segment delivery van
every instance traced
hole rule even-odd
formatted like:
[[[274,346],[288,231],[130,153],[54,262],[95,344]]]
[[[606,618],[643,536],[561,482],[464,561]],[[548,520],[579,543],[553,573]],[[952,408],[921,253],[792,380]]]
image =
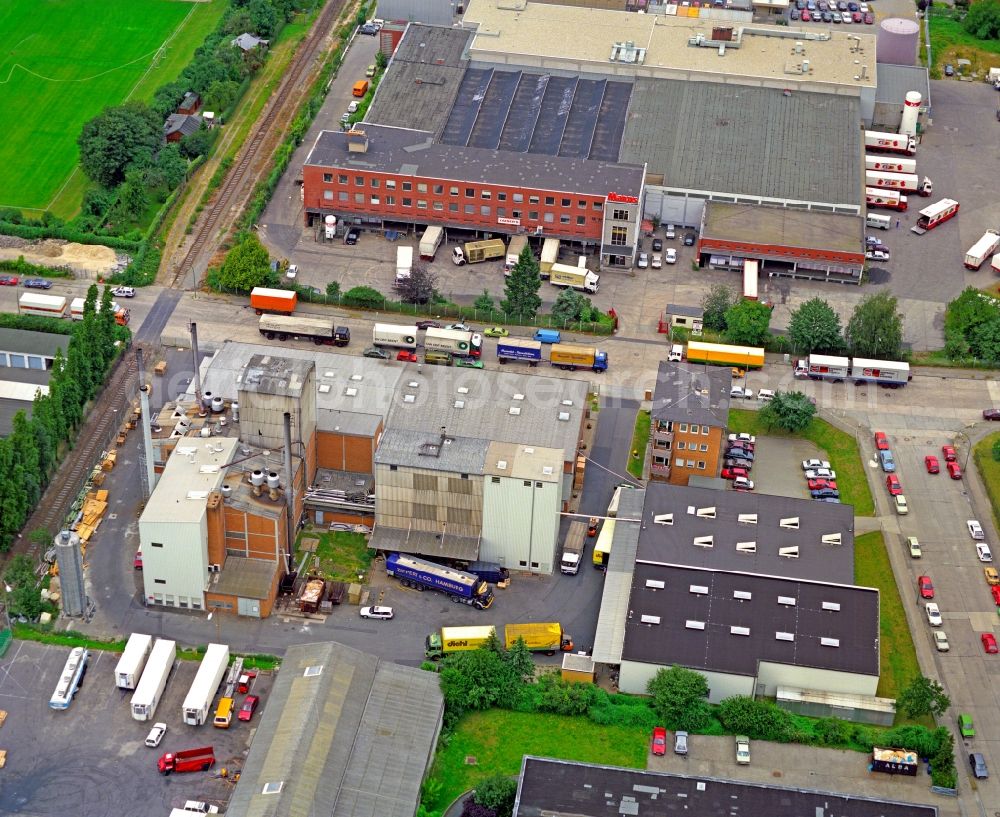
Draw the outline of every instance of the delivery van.
[[[866,215],[866,225],[878,229],[887,230],[890,228],[892,220],[889,216],[871,213]]]
[[[561,342],[561,334],[559,330],[545,329],[537,329],[533,336],[533,339],[542,343],[548,343],[555,344]]]
[[[358,80],[353,86],[353,90],[352,92],[354,97],[364,97],[368,91],[369,85],[368,80]]]
[[[229,728],[232,717],[232,712],[234,705],[234,699],[229,697],[223,697],[220,701],[213,720],[213,726],[221,728]]]

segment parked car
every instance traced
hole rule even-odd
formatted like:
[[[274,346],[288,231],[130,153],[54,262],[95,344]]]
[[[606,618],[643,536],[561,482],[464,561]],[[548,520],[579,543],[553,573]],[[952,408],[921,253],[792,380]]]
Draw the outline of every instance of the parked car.
[[[412,350],[402,349],[397,352],[396,359],[397,361],[406,362],[419,362],[416,352]]]
[[[363,352],[363,357],[385,360],[389,360],[391,356],[387,351],[379,347],[373,347],[375,346],[366,348]]]
[[[734,468],[723,468],[721,472],[722,478],[732,480],[738,478],[738,477],[749,478],[749,472],[746,468],[740,467],[736,467]]]
[[[984,576],[988,585],[993,586],[1000,585],[1000,573],[998,573],[997,569],[993,567],[986,567],[984,570]]]
[[[133,566],[135,570],[143,570],[143,564],[141,548],[135,552],[133,562]]]
[[[693,246],[696,241],[696,234],[692,232],[685,233],[683,240],[683,244],[686,246]]]
[[[359,231],[354,229],[350,229],[345,236],[344,243],[347,245],[355,245],[358,243],[360,235]]]
[[[978,752],[969,753],[969,761],[973,776],[977,779],[988,779],[989,775],[988,768],[983,754]]]
[[[801,13],[801,20],[804,22],[809,22],[811,19],[811,13],[807,10],[802,10]]]
[[[943,455],[946,462],[953,462],[957,461],[957,455],[955,450],[953,446],[949,445],[942,445],[942,451]]]
[[[816,469],[828,469],[831,467],[828,461],[816,459],[808,459],[803,461],[802,462],[802,469],[805,471]]]
[[[815,490],[830,489],[837,490],[837,484],[835,481],[824,479],[811,479],[807,481],[807,486],[810,491]]]
[[[688,752],[688,733],[685,731],[678,731],[675,733],[674,750],[675,754],[686,755]]]
[[[730,389],[730,398],[753,399],[754,393],[752,389],[746,388],[739,386],[735,386]]]
[[[745,467],[750,468],[755,458],[754,452],[752,452],[740,449],[727,449],[725,456],[726,459],[742,460],[750,465],[745,465],[729,466],[732,467]]]
[[[857,24],[863,24],[863,15],[858,11],[852,11],[851,14],[851,19],[852,23]]]
[[[775,398],[775,391],[768,389],[758,389],[757,399],[762,402],[767,402]]]
[[[730,468],[743,468],[749,470],[753,464],[752,460],[740,457],[731,457],[727,456],[724,460],[725,467]]]
[[[458,322],[449,324],[444,328],[451,330],[464,331],[469,332],[473,332],[472,327],[464,322]]]
[[[950,645],[946,633],[941,630],[936,630],[932,632],[933,643],[937,651],[942,652],[946,652],[950,650]]]
[[[441,328],[441,324],[437,321],[433,320],[419,320],[415,322],[417,329],[425,330],[431,328]]]
[[[885,433],[877,430],[874,434],[874,439],[876,450],[889,450],[890,447],[888,439]]]
[[[365,75],[367,79],[368,78],[374,77],[376,72],[376,64],[370,64],[366,69]]]
[[[977,520],[967,520],[967,528],[971,537],[975,540],[981,540],[985,538],[983,530],[980,524]]]
[[[989,588],[995,606],[1000,606],[1000,586],[993,585]]]
[[[748,737],[744,736],[738,736],[735,738],[736,750],[736,762],[740,765],[750,765],[750,741]]]
[[[937,457],[933,455],[927,455],[924,459],[925,468],[928,474],[938,474],[940,470],[939,463]]]
[[[112,293],[115,297],[128,298],[133,298],[135,295],[135,289],[130,286],[117,286],[112,289]]]
[[[921,598],[929,600],[934,598],[935,593],[932,581],[930,577],[926,575],[918,576],[917,582]]]
[[[744,477],[738,477],[733,480],[733,490],[746,492],[754,490],[755,484],[752,480]]]
[[[150,748],[155,748],[159,746],[167,731],[167,725],[162,722],[156,722],[153,726],[145,739],[145,745]]]
[[[259,703],[259,696],[255,695],[247,695],[238,713],[237,717],[239,721],[250,721]]]
[[[727,448],[731,450],[740,449],[753,453],[755,450],[755,443],[744,440],[732,440],[727,442]]]
[[[755,436],[747,433],[742,432],[740,433],[730,433],[727,439],[731,442],[746,442],[754,445],[756,440]]]
[[[888,474],[886,477],[886,484],[888,491],[891,496],[895,496],[903,493],[901,484],[898,478],[895,474]]]
[[[945,76],[950,77],[954,76],[954,67],[949,63],[944,66],[944,72]]]
[[[15,276],[2,275],[0,278],[0,286],[17,286],[19,282],[19,278]]]
[[[365,23],[358,28],[358,32],[361,34],[371,36],[376,36],[380,30],[377,27],[369,23]]]
[[[649,264],[648,254],[644,252],[639,252],[637,260],[637,267],[641,269],[648,268]]]
[[[869,12],[863,14],[863,20],[864,24],[870,25],[874,25],[874,15]]]
[[[942,625],[942,619],[938,605],[932,602],[925,603],[925,612],[929,625],[933,627],[937,627]]]
[[[839,499],[840,496],[838,491],[834,489],[820,489],[810,491],[811,498],[816,499]]]
[[[667,248],[665,255],[665,260],[667,264],[672,265],[676,263],[677,259],[676,250],[673,248]]]
[[[466,368],[483,369],[484,365],[483,361],[472,358],[459,357],[454,359],[454,365],[459,368]]]
[[[891,451],[886,450],[884,451],[878,451],[879,459],[882,470],[886,473],[893,473],[896,469],[894,458]]]
[[[391,620],[394,616],[393,608],[385,606],[371,606],[369,607],[362,607],[359,611],[360,617],[369,619]]]
[[[977,556],[980,562],[992,562],[992,555],[989,546],[984,542],[978,542],[976,545]]]
[[[661,252],[663,248],[663,243],[661,238],[654,237],[652,241],[652,250],[655,252]]]
[[[922,558],[922,551],[917,537],[909,536],[906,539],[907,545],[911,558]]]
[[[983,410],[982,415],[984,420],[995,421],[1000,421],[1000,409],[992,408]]]
[[[805,472],[805,477],[808,479],[821,479],[836,480],[836,472],[828,468],[820,468],[818,469],[812,469]]]
[[[801,15],[800,11],[796,8],[792,8],[790,11],[790,21],[796,21],[800,20]]]
[[[651,268],[656,269],[662,269],[662,257],[660,253],[655,253],[651,255]]]
[[[654,727],[652,734],[651,745],[651,751],[653,755],[662,756],[666,754],[667,736],[665,727]]]
[[[666,240],[672,240],[676,239],[676,229],[674,224],[667,224],[665,228],[664,234]]]
[[[47,290],[52,287],[52,283],[46,279],[38,278],[29,278],[24,281],[22,285],[26,288],[41,289]]]
[[[896,513],[899,515],[907,515],[909,510],[906,498],[901,494],[893,496]]]
[[[971,715],[964,713],[959,713],[957,719],[959,730],[963,738],[971,738],[975,737],[975,730],[972,717]]]
[[[954,480],[958,480],[962,479],[962,473],[960,465],[956,462],[946,462],[946,468],[950,477]]]
[[[981,640],[984,651],[988,654],[997,654],[999,650],[996,637],[991,633],[981,633]]]

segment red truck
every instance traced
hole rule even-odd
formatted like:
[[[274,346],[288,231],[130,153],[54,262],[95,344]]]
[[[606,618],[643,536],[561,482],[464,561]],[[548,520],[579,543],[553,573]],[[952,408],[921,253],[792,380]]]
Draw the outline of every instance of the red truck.
[[[201,748],[184,750],[177,752],[167,752],[158,759],[158,769],[162,775],[168,775],[173,772],[207,771],[215,762],[214,749],[210,746]]]

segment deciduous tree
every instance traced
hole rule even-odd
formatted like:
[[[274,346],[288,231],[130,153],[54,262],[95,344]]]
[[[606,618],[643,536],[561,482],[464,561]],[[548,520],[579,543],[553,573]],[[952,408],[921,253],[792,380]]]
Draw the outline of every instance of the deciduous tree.
[[[825,300],[817,297],[806,301],[791,313],[788,329],[788,333],[794,349],[799,353],[808,354],[816,352],[835,354],[843,349],[843,339],[839,316]]]
[[[541,299],[538,294],[541,286],[538,263],[530,249],[527,245],[521,253],[505,284],[505,298],[501,305],[504,310],[522,320],[530,320],[536,315],[541,305]]]
[[[769,333],[769,324],[771,317],[771,309],[765,304],[755,300],[741,300],[727,310],[724,317],[726,326],[725,331],[726,339],[734,344],[754,346],[759,346],[764,342]]]
[[[1000,39],[1000,3],[995,0],[981,0],[971,5],[963,23],[965,30],[974,37],[981,40],[995,40]]]
[[[162,141],[162,121],[145,103],[133,101],[116,107],[109,107],[85,124],[78,139],[81,166],[89,178],[106,187],[114,187],[124,180],[127,168],[141,153],[155,154]]]
[[[951,700],[940,683],[924,676],[920,675],[914,677],[910,683],[897,697],[897,707],[910,717],[918,718],[927,715],[941,716],[951,705]]]
[[[769,429],[778,428],[794,433],[804,430],[809,424],[816,411],[816,407],[806,395],[798,391],[794,392],[777,392],[774,397],[759,410],[758,417],[761,423]]]
[[[709,690],[707,681],[703,675],[691,670],[674,665],[670,668],[661,668],[647,684],[647,691],[652,698],[653,707],[666,727],[672,729],[697,729],[708,720],[707,698]]]
[[[847,342],[852,355],[864,358],[887,360],[899,359],[902,343],[902,316],[897,309],[897,299],[886,291],[882,291],[864,298],[855,308],[845,333]]]
[[[590,300],[579,292],[570,288],[565,288],[558,295],[552,309],[552,317],[564,324],[581,320],[585,316],[589,317],[590,309]]]
[[[416,264],[412,266],[409,278],[403,279],[397,282],[396,287],[402,300],[410,303],[425,304],[429,302],[434,298],[437,281],[436,275],[427,267],[421,264]]]
[[[267,251],[253,233],[244,233],[228,254],[219,275],[220,284],[228,291],[247,295],[253,288],[264,284],[271,278],[270,261]]]
[[[702,304],[704,310],[703,323],[705,327],[717,331],[722,331],[726,329],[726,311],[737,302],[737,294],[733,289],[725,285],[718,284],[713,286],[703,299]]]

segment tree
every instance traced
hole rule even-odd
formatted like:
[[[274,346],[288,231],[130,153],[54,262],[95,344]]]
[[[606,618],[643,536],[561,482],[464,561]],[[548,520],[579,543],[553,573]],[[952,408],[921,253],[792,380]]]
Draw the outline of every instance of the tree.
[[[213,132],[202,126],[201,128],[188,136],[184,137],[179,144],[179,148],[181,155],[189,159],[193,159],[206,154],[214,139]]]
[[[725,317],[727,310],[737,302],[737,294],[733,289],[725,285],[718,284],[713,286],[702,302],[704,311],[703,320],[703,325],[707,328],[718,331],[722,331],[726,329]]]
[[[990,320],[980,324],[973,329],[969,338],[971,351],[976,357],[991,363],[995,363],[1000,360],[1000,316],[995,316]]]
[[[501,775],[493,775],[478,783],[475,790],[474,798],[476,803],[493,811],[497,817],[511,817],[517,790],[517,783],[515,779]]]
[[[150,187],[164,186],[170,190],[175,189],[183,180],[187,171],[188,163],[181,154],[179,146],[175,143],[171,143],[162,147],[157,156],[154,165],[147,172],[147,181]]]
[[[243,233],[235,247],[229,251],[219,275],[219,282],[225,290],[242,294],[247,294],[255,287],[265,284],[272,276],[268,252],[253,233]]]
[[[396,288],[402,300],[410,303],[425,304],[433,300],[437,281],[436,275],[427,267],[421,264],[416,264],[411,267],[410,277],[397,281]]]
[[[851,354],[859,357],[886,360],[894,360],[900,357],[902,342],[902,316],[897,310],[897,299],[885,291],[865,297],[856,307],[846,329],[846,338]]]
[[[343,294],[342,303],[349,306],[367,309],[373,309],[382,308],[385,303],[385,299],[383,295],[373,288],[366,286],[357,286],[352,288]]]
[[[776,741],[786,741],[792,738],[793,730],[791,717],[788,712],[777,707],[774,703],[764,700],[757,700],[747,696],[733,696],[722,701],[718,710],[718,717],[728,732],[746,735],[752,739],[762,739]]]
[[[518,260],[505,283],[505,298],[501,304],[503,310],[523,320],[532,319],[537,313],[541,305],[541,299],[538,294],[541,284],[538,262],[527,245],[520,254]]]
[[[726,326],[725,333],[726,339],[735,344],[743,345],[758,346],[762,344],[769,334],[769,324],[772,313],[770,307],[759,301],[743,299],[732,306],[725,312],[724,318]]]
[[[378,70],[381,71],[385,69],[388,63],[388,59],[383,51],[377,51],[375,59],[375,63]]]
[[[974,37],[981,40],[995,40],[1000,39],[1000,3],[996,0],[982,0],[972,5],[967,14],[963,23],[965,30]]]
[[[118,187],[118,198],[113,211],[115,217],[124,222],[136,221],[140,219],[149,203],[145,173],[135,168],[130,168],[125,175],[125,181]]]
[[[797,392],[779,392],[759,410],[758,417],[761,423],[768,429],[777,428],[795,433],[804,430],[809,424],[816,411],[816,407],[804,393]]]
[[[552,317],[564,324],[578,321],[590,314],[590,300],[579,292],[570,288],[565,288],[558,295],[552,309]]]
[[[476,298],[473,305],[476,310],[487,312],[492,312],[495,308],[495,304],[493,298],[487,289],[484,289],[481,295]]]
[[[842,350],[843,342],[839,316],[825,300],[816,297],[806,301],[791,313],[788,329],[788,334],[794,349],[802,354],[821,353],[836,353]]]
[[[252,24],[253,31],[260,37],[267,39],[273,36],[277,29],[278,18],[275,9],[268,0],[250,0],[246,7]]]
[[[708,718],[707,698],[709,690],[705,676],[691,670],[674,665],[670,668],[661,668],[647,684],[647,691],[652,698],[653,707],[666,727],[670,729],[694,729]]]
[[[207,110],[221,113],[229,109],[236,100],[239,94],[239,84],[231,80],[214,80],[205,91],[204,105]]]
[[[179,79],[159,87],[154,94],[150,106],[160,120],[164,119],[174,111],[186,92],[187,86],[183,80]]]
[[[336,281],[332,281],[327,284],[325,292],[326,296],[329,300],[339,300],[341,293],[340,283]]]
[[[940,683],[919,674],[910,683],[897,697],[897,707],[908,716],[914,718],[930,715],[941,716],[951,705],[951,701]]]
[[[105,108],[102,113],[85,123],[78,139],[81,166],[90,179],[106,187],[114,187],[121,183],[130,164],[144,151],[154,156],[162,141],[162,122],[155,112],[142,102],[131,101],[116,107]]]

